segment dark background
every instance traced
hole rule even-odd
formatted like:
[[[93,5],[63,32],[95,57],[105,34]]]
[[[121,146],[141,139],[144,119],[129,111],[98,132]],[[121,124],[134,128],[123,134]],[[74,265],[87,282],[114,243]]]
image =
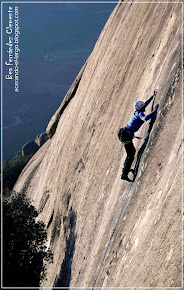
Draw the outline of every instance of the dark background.
[[[9,35],[5,32],[5,28],[8,24],[8,9],[9,5],[19,7],[19,23],[20,28],[19,45],[21,50],[19,54],[20,59],[19,70],[19,93],[14,93],[14,80],[5,80],[4,75],[3,82],[3,159],[9,158],[15,154],[27,142],[35,139],[38,134],[45,131],[48,123],[59,106],[72,83],[83,65],[92,51],[97,40],[105,24],[117,3],[76,3],[72,4],[66,3],[51,3],[31,4],[25,3],[10,4],[3,4],[3,63],[8,60],[8,56],[6,43]],[[3,65],[4,72],[8,69]]]

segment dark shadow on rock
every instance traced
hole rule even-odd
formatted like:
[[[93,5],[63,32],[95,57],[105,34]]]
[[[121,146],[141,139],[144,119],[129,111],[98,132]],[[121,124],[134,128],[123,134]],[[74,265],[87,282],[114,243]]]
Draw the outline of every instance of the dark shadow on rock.
[[[61,266],[60,274],[59,275],[56,279],[54,285],[54,287],[65,287],[61,289],[69,289],[71,278],[71,269],[73,257],[75,249],[75,245],[76,235],[75,231],[76,227],[76,215],[74,211],[72,210],[71,209],[70,216],[70,233],[68,238],[66,241],[66,246],[65,257]]]
[[[156,119],[157,114],[155,114],[155,116],[151,119],[147,133],[147,137],[145,139],[143,144],[139,150],[137,156],[136,165],[135,163],[134,172],[134,176],[133,181],[135,181],[139,168],[140,163],[141,159],[142,156],[149,140],[149,137],[153,127],[154,123]]]

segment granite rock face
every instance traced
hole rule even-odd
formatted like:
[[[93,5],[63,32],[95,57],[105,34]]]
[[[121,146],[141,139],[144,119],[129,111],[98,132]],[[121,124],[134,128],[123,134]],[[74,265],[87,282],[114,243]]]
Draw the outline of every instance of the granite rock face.
[[[40,219],[46,224],[48,235],[48,245],[54,252],[53,264],[48,265],[48,274],[41,288],[57,286],[63,287],[114,287],[181,287],[182,271],[182,123],[182,93],[181,89],[182,79],[182,3],[154,3],[118,3],[105,26],[77,81],[73,85],[60,107],[49,123],[47,130],[50,139],[40,148],[25,167],[14,188],[18,192],[26,188],[28,195],[38,210]],[[145,140],[134,140],[136,154],[133,166],[136,170],[136,177],[134,182],[130,184],[120,179],[122,167],[126,156],[125,151],[117,136],[118,129],[126,125],[134,111],[134,101],[145,100],[153,93],[154,89],[159,89],[155,102],[160,104],[156,120],[143,125],[137,135],[143,136],[145,132],[149,133]],[[151,112],[151,104],[146,108],[146,113]]]
[[[35,142],[36,141],[31,141],[27,142],[27,143],[23,145],[22,150],[22,156],[26,156],[34,154],[38,151],[39,147]]]
[[[40,148],[48,139],[48,137],[46,132],[40,134],[36,137],[35,142]]]
[[[47,127],[46,131],[49,138],[52,138],[56,130],[60,117],[69,103],[75,95],[81,79],[85,68],[87,63],[88,62],[86,62],[81,69],[78,75],[71,86],[57,111],[56,112],[51,119]]]

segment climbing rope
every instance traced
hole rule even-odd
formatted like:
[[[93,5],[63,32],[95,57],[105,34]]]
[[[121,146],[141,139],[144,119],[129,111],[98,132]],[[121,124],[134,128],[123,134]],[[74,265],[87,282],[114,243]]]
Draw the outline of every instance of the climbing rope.
[[[98,279],[104,262],[107,254],[110,247],[110,245],[114,236],[115,233],[120,220],[125,211],[127,203],[130,193],[133,183],[130,184],[130,185],[124,201],[122,205],[122,207],[120,212],[113,229],[110,237],[105,251],[103,257],[99,266],[98,269],[96,276],[94,280],[93,285],[91,289],[92,290],[94,290],[95,284],[96,286],[97,279]]]

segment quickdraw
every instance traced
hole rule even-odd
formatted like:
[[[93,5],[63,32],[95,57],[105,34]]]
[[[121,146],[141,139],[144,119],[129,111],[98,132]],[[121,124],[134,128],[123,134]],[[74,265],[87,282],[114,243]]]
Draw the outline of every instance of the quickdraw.
[[[123,145],[125,145],[132,142],[132,140],[128,140],[130,141],[121,141]]]

